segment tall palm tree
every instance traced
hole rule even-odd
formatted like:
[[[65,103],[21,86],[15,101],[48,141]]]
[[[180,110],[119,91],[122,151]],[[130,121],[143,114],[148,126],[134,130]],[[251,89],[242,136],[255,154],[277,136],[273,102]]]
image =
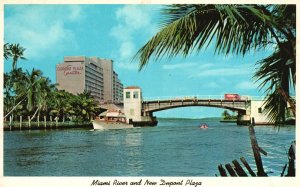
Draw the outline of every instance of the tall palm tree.
[[[40,80],[39,79],[36,86],[35,95],[36,104],[35,102],[36,111],[32,117],[33,119],[37,113],[39,116],[41,112],[47,112],[48,108],[48,102],[47,102],[51,97],[51,93],[53,93],[55,89],[56,85],[57,84],[52,84],[50,79],[46,77],[41,77]]]
[[[267,96],[265,104],[265,113],[267,113],[271,121],[284,122],[285,120],[285,115],[287,111],[287,103],[289,103],[293,111],[295,117],[295,100],[290,97],[291,87],[292,85],[292,90],[294,90],[295,80],[295,73],[296,69],[295,64],[296,63],[286,64],[290,62],[289,54],[284,51],[290,47],[287,43],[280,44],[282,45],[288,45],[282,49],[278,48],[273,54],[266,58],[258,62],[259,67],[255,73],[254,76],[258,82],[261,81],[259,87],[262,89],[266,88],[265,92]],[[294,83],[290,84],[290,82],[291,81]]]
[[[69,117],[75,113],[73,109],[72,102],[75,98],[76,96],[70,93],[63,90],[55,90],[52,94],[52,96],[50,100],[48,100],[52,103],[49,103],[49,104],[51,108],[51,113],[56,115],[57,116],[64,122],[66,117]]]
[[[11,77],[10,73],[5,73],[4,76],[4,86],[3,90],[4,104],[4,114],[8,113],[10,109],[14,106],[14,98],[12,94],[13,94],[13,90],[12,75]]]
[[[72,104],[75,110],[75,113],[81,116],[83,120],[90,120],[92,116],[94,116],[96,112],[97,103],[96,103],[94,99],[91,95],[90,93],[85,90],[83,93],[78,94],[76,98]]]
[[[296,73],[295,74],[296,54],[295,50],[296,38],[296,5],[198,5],[190,4],[192,5],[167,5],[162,12],[163,17],[161,25],[161,30],[146,43],[137,53],[134,58],[139,60],[141,69],[148,63],[150,58],[155,55],[155,61],[163,56],[172,57],[181,54],[185,56],[191,54],[194,50],[199,51],[215,43],[215,53],[220,54],[227,54],[231,53],[244,55],[252,50],[261,50],[268,46],[277,46],[272,58],[267,58],[260,61],[261,68],[255,76],[258,79],[262,79],[261,87],[270,85],[275,85],[282,90],[284,94],[289,96],[289,90],[286,85],[287,79],[292,78],[294,86]],[[286,102],[280,102],[279,107],[281,112],[276,111],[278,107],[269,108],[268,114],[272,116],[270,120],[279,119],[284,120],[282,111],[286,108]],[[265,88],[269,94],[267,100],[272,101],[271,104],[276,101],[273,97],[283,94],[277,94],[279,91],[272,86]],[[277,75],[276,79],[269,77],[269,71],[264,64],[268,61],[277,65],[274,66]],[[287,76],[287,71],[291,72],[291,76]],[[286,68],[281,69],[282,65]]]
[[[53,92],[55,88],[55,84],[51,83],[50,79],[42,76],[42,71],[33,69],[30,73],[29,71],[23,72],[21,68],[13,70],[9,73],[4,73],[4,105],[5,117],[12,113],[18,109],[22,109],[23,113],[29,114],[33,114],[32,118],[41,112],[46,112],[48,108],[48,101],[52,92]]]
[[[3,47],[4,49],[4,54],[3,52],[4,56],[4,58],[7,60],[10,56],[11,58],[12,53],[11,55],[10,44],[9,43],[5,43]]]
[[[11,53],[12,59],[13,57],[13,62],[12,66],[13,70],[17,68],[17,61],[20,59],[26,60],[26,58],[22,55],[24,55],[24,51],[27,50],[21,46],[19,45],[21,44],[16,43],[18,44],[11,44],[9,45],[9,49]]]
[[[18,69],[10,71],[12,72],[6,73],[4,75],[4,112],[6,115],[12,112],[19,107],[20,108],[18,105],[19,105],[25,100],[24,98],[25,82],[25,74],[22,70],[21,68]]]
[[[39,70],[32,69],[32,71],[31,72],[27,71],[26,74],[26,90],[23,91],[26,92],[27,98],[27,105],[26,107],[30,113],[33,109],[40,105],[41,100],[38,98],[40,91],[41,90],[39,90],[41,86],[40,85],[42,81],[42,72]]]

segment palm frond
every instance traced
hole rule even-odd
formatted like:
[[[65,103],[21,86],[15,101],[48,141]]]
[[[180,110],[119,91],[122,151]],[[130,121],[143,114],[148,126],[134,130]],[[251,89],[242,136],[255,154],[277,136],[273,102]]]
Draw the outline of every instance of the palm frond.
[[[227,54],[231,53],[240,54],[244,54],[253,48],[254,49],[265,45],[264,41],[268,41],[271,36],[267,26],[272,23],[272,18],[264,13],[261,7],[257,5],[168,5],[163,11],[162,29],[141,48],[134,57],[139,59],[140,70],[147,64],[151,56],[155,56],[156,60],[162,56],[173,57],[179,54],[186,56],[191,53],[195,48],[198,51],[210,45],[213,40],[215,40],[215,53],[222,53]]]
[[[287,108],[287,102],[291,102],[290,89],[290,80],[293,80],[293,85],[295,85],[295,79],[294,81],[295,73],[295,67],[296,63],[295,58],[291,53],[286,53],[287,50],[292,52],[293,48],[290,44],[290,42],[283,42],[285,43],[280,43],[280,45],[273,54],[257,63],[259,67],[254,75],[256,82],[261,81],[259,88],[265,90],[265,92],[268,96],[265,102],[267,114],[269,118],[272,122],[277,121],[283,122],[285,118],[285,112],[284,112]],[[282,89],[282,92],[278,91]]]
[[[276,124],[284,122],[285,120],[287,106],[287,102],[283,99],[282,95],[276,91],[266,97],[266,100],[264,104],[264,111],[263,111],[266,116],[268,116],[268,119],[270,123],[276,123]]]
[[[278,86],[278,85],[284,89],[288,94],[289,92],[289,80],[293,80],[293,84],[295,85],[295,80],[294,80],[296,69],[296,64],[295,57],[291,56],[289,55],[291,54],[284,52],[287,50],[294,50],[289,48],[291,48],[291,47],[288,42],[286,42],[281,44],[281,47],[280,47],[272,54],[268,57],[259,61],[258,61],[256,65],[259,66],[256,71],[254,75],[254,78],[258,81],[262,81],[259,86],[261,90],[265,88],[265,86],[269,85],[269,86],[266,90],[267,93],[276,90],[274,86]]]
[[[7,61],[8,58],[12,56],[12,54],[9,46],[11,45],[9,43],[5,43],[3,47],[4,51],[3,55],[4,53],[4,57]]]

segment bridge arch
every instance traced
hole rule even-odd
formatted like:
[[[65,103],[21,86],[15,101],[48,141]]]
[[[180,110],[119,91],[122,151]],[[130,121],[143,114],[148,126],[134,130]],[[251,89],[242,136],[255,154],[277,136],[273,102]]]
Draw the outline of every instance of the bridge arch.
[[[144,115],[152,115],[153,112],[155,112],[172,109],[176,108],[187,107],[193,107],[197,106],[201,107],[210,107],[227,109],[229,110],[236,111],[240,114],[245,114],[247,109],[250,105],[250,101],[246,100],[232,100],[212,99],[214,100],[209,99],[205,100],[188,99],[186,100],[165,100],[147,101],[143,101],[142,104],[142,111]]]
[[[165,110],[173,109],[178,108],[193,107],[205,107],[216,108],[227,109],[233,111],[241,112],[242,113],[246,111],[246,109],[241,109],[232,107],[224,106],[220,106],[204,105],[185,105],[183,106],[172,106],[161,108],[154,109],[150,110],[145,110],[145,112],[157,112]]]

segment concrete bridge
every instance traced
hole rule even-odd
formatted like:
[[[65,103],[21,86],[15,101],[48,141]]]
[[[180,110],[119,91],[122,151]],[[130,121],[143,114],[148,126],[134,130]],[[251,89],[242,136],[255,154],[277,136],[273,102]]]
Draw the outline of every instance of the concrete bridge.
[[[239,112],[241,114],[246,114],[246,110],[250,107],[251,102],[252,101],[247,99],[239,100],[226,100],[224,99],[220,96],[219,98],[208,96],[198,96],[188,97],[184,96],[186,97],[176,97],[167,99],[147,100],[143,100],[142,103],[142,113],[145,115],[150,115],[154,112],[170,109],[182,107],[200,106],[211,107],[221,108],[228,109],[230,110]]]
[[[236,100],[232,99],[224,99],[224,96],[208,96],[198,95],[194,96],[172,97],[148,98],[142,98],[142,93],[140,87],[128,87],[124,89],[124,111],[127,118],[132,121],[148,122],[152,122],[156,120],[152,113],[156,112],[175,108],[186,107],[190,107],[199,106],[221,108],[228,109],[233,111],[237,111],[239,117],[238,121],[243,122],[250,122],[250,119],[255,118],[256,122],[263,123],[267,122],[266,118],[263,114],[263,108],[264,99],[260,97],[241,96],[241,98]]]

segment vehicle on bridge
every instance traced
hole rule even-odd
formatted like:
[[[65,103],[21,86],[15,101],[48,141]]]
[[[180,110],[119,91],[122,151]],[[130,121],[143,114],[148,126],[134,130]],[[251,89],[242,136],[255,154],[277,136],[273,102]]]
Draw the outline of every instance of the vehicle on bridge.
[[[224,99],[227,100],[241,100],[241,96],[238,94],[227,93],[225,94],[224,95]]]

